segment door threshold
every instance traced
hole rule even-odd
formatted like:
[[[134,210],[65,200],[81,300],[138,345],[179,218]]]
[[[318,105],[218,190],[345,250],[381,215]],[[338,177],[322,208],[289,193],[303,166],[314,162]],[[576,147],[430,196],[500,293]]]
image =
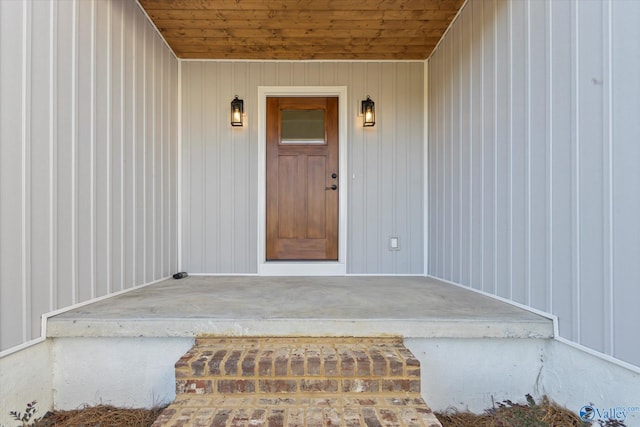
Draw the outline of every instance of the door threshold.
[[[266,276],[342,276],[346,275],[346,265],[338,261],[266,261],[258,265],[258,274]]]

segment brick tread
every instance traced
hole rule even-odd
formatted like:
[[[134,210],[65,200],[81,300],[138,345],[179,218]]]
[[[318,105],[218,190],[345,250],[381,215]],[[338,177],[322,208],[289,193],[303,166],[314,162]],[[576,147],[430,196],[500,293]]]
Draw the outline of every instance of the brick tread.
[[[405,394],[399,397],[392,395],[384,395],[351,397],[327,394],[315,397],[301,396],[282,397],[273,395],[262,397],[254,395],[244,395],[240,397],[234,397],[199,395],[181,395],[161,414],[152,427],[175,427],[179,426],[200,427],[258,427],[262,426],[269,427],[291,426],[308,427],[335,426],[352,427],[377,426],[420,427],[441,427],[439,421],[418,394]]]
[[[177,393],[204,393],[231,392],[229,386],[233,380],[240,389],[247,387],[250,392],[273,392],[276,387],[281,392],[313,391],[323,385],[334,391],[364,391],[375,392],[401,390],[412,392],[420,392],[420,363],[403,345],[402,341],[394,338],[364,339],[343,338],[285,339],[266,339],[202,338],[197,340],[196,345],[176,363]]]

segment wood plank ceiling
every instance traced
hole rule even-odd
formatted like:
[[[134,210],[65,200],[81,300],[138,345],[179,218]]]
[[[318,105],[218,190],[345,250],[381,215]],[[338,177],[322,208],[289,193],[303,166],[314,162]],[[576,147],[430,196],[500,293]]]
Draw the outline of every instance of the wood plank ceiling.
[[[188,59],[328,60],[420,60],[427,59],[465,0],[212,0],[138,0],[178,57]]]

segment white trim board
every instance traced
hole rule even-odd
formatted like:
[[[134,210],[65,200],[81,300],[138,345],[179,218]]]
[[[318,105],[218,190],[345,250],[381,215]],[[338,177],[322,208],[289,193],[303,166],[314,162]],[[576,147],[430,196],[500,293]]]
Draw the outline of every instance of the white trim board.
[[[423,102],[423,166],[422,170],[423,176],[423,265],[423,272],[428,275],[429,271],[429,193],[429,106],[429,61],[425,59],[424,64],[423,91],[424,89]]]
[[[347,204],[347,115],[347,86],[258,86],[258,198],[257,215],[258,221],[257,270],[259,275],[306,276],[333,276],[346,274]],[[266,100],[267,96],[339,96],[339,170],[339,235],[338,262],[321,261],[317,262],[266,262]]]

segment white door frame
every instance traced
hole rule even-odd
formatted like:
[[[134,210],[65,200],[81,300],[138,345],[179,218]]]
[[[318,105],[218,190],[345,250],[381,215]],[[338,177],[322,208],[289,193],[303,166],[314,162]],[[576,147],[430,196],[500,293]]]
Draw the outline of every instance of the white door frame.
[[[346,275],[346,236],[347,214],[346,210],[347,192],[347,86],[258,86],[258,205],[257,209],[258,227],[258,252],[257,257],[258,263],[257,270],[259,275],[304,276],[335,276]],[[339,116],[338,120],[339,132],[339,204],[338,261],[266,261],[266,100],[267,96],[320,96],[324,97],[335,96],[339,97]]]

